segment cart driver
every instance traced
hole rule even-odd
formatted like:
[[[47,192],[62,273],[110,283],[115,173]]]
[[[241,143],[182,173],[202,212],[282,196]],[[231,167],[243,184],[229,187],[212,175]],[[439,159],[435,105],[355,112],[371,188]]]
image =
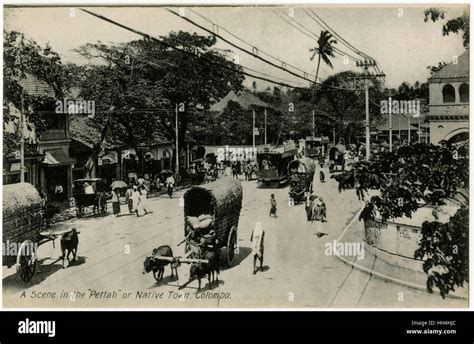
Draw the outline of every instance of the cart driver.
[[[94,190],[92,186],[93,185],[91,185],[87,182],[85,182],[84,185],[84,190],[85,194],[94,194]]]

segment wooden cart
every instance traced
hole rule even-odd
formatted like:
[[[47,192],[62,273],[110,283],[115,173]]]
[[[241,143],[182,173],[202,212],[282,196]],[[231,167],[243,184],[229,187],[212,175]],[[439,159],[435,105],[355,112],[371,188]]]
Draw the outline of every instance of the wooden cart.
[[[188,239],[191,229],[187,222],[187,217],[198,217],[203,214],[207,214],[213,217],[212,225],[204,230],[201,234],[206,235],[212,230],[215,232],[217,241],[217,248],[225,251],[225,260],[228,266],[232,266],[237,252],[238,254],[237,230],[241,207],[242,207],[242,188],[241,184],[238,180],[231,177],[225,177],[213,182],[198,186],[194,186],[185,193],[184,198],[184,205],[185,227],[184,235]],[[189,253],[189,245],[186,245],[186,252]]]
[[[3,245],[4,249],[3,253],[3,265],[10,267],[15,266],[19,276],[24,283],[29,282],[36,272],[38,247],[46,242],[53,241],[53,246],[56,238],[68,230],[56,231],[50,229],[46,230],[44,225],[43,216],[43,203],[37,191],[34,186],[28,183],[20,183],[3,186]]]
[[[312,189],[315,170],[315,164],[313,160],[309,158],[304,158],[291,161],[288,165],[288,173],[290,180],[289,198],[293,200],[295,205],[304,200],[305,194],[307,192],[312,193]]]

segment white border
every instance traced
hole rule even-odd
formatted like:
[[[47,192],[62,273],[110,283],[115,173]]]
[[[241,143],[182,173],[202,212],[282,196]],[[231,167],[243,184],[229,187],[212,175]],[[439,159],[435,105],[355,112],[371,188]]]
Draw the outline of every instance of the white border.
[[[218,1],[212,0],[191,1],[183,0],[179,1],[175,0],[141,0],[136,2],[121,0],[108,1],[92,0],[79,0],[73,1],[61,0],[35,1],[5,0],[3,6],[69,6],[73,5],[110,6],[129,6],[133,7],[146,6],[163,6],[167,5],[184,6],[188,5],[205,6],[243,5],[247,6],[264,5],[302,5],[306,4],[329,5],[379,5],[410,6],[428,4],[458,5],[471,4],[469,0],[454,1],[450,0],[417,0],[408,2],[401,2],[382,0],[367,0],[363,1],[355,0],[350,1],[346,0],[321,1],[315,0],[301,0],[295,1],[283,0],[222,0]],[[112,312],[121,311],[194,311],[299,311],[404,311],[410,312],[415,311],[429,312],[434,311],[441,311],[445,312],[474,310],[472,299],[474,288],[472,279],[474,248],[473,217],[474,211],[470,205],[469,215],[470,219],[470,288],[469,292],[470,304],[468,308],[348,308],[81,308],[4,308],[0,297],[0,311],[108,311]],[[471,159],[469,169],[473,172],[473,155],[474,149],[471,143],[470,150]],[[0,99],[3,105],[3,81],[0,89]],[[471,5],[470,12],[471,24],[474,10]],[[471,86],[470,91],[470,99],[473,99],[474,92]],[[3,14],[0,19],[0,23],[3,29]],[[470,67],[474,59],[471,53],[470,58]],[[472,173],[470,173],[470,185],[473,181]],[[0,52],[3,59],[3,43]],[[472,134],[470,130],[470,142],[473,142]],[[2,281],[0,277],[0,291],[2,291]],[[470,80],[472,80],[472,70],[470,70]],[[3,79],[3,67],[0,73]],[[0,231],[0,242],[2,238],[2,231]],[[3,140],[0,144],[3,151]],[[0,166],[3,169],[3,160]],[[0,198],[3,202],[3,193]],[[2,220],[2,214],[0,214],[0,220]],[[2,257],[0,255],[0,264]]]

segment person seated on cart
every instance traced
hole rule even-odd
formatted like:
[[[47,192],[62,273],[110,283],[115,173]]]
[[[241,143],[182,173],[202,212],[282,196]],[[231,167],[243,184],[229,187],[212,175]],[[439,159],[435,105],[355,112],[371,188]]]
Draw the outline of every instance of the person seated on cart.
[[[94,194],[94,190],[92,185],[91,185],[87,182],[85,182],[84,185],[84,193],[87,194]]]

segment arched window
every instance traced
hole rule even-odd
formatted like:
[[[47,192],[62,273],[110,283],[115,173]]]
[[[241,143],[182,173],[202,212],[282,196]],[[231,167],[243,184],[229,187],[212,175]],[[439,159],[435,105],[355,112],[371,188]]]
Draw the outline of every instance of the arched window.
[[[446,84],[443,88],[442,92],[443,96],[443,103],[454,103],[455,101],[455,90],[453,86],[449,84]]]
[[[461,83],[459,90],[460,98],[460,102],[469,102],[469,86],[467,83],[463,83],[462,85]]]

